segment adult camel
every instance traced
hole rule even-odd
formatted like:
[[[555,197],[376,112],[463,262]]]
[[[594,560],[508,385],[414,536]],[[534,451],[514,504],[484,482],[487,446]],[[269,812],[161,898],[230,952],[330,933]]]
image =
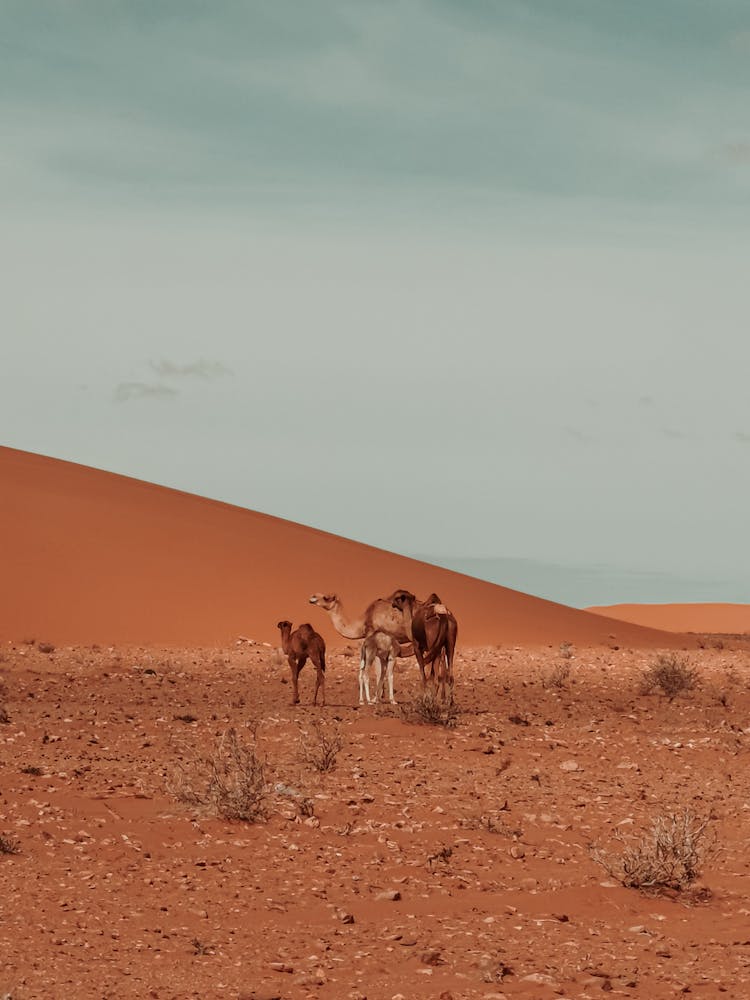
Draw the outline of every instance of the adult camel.
[[[436,692],[445,700],[447,684],[453,690],[453,662],[458,629],[456,618],[436,594],[432,594],[423,602],[418,601],[414,594],[404,589],[393,594],[393,607],[402,612],[406,630],[412,642],[422,676],[423,687],[426,687],[425,665],[432,664],[430,678],[436,685]]]
[[[386,598],[378,598],[369,605],[359,618],[349,618],[338,595],[317,593],[310,596],[309,603],[316,605],[328,613],[334,629],[342,636],[349,639],[362,639],[374,632],[382,632],[393,637],[400,645],[398,657],[414,656],[410,637],[407,633],[403,614],[393,606],[393,597],[402,591],[398,590]]]

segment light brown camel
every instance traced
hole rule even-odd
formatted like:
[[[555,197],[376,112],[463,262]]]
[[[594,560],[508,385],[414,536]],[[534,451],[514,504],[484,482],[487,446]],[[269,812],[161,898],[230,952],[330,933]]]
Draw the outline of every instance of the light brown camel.
[[[299,704],[298,677],[308,658],[312,661],[316,669],[316,681],[313,704],[317,704],[318,690],[322,692],[321,706],[325,706],[325,643],[322,637],[308,624],[301,625],[292,633],[292,622],[285,620],[278,622],[283,651],[287,656],[291,671],[293,691],[292,705]]]
[[[351,619],[347,616],[342,603],[337,594],[314,594],[309,598],[309,602],[319,607],[328,613],[334,628],[342,636],[349,639],[362,639],[373,632],[380,631],[390,635],[400,644],[398,656],[403,657],[414,655],[411,640],[406,631],[403,615],[393,605],[393,597],[402,591],[398,590],[388,597],[375,599],[365,610],[359,618]]]
[[[426,687],[425,664],[432,664],[430,680],[436,684],[436,692],[445,700],[447,684],[452,692],[454,683],[453,662],[458,628],[456,619],[452,612],[442,604],[439,597],[433,593],[423,602],[419,602],[410,591],[400,590],[393,595],[393,606],[402,612],[406,629],[413,643],[415,653],[422,675],[423,687]]]
[[[369,678],[369,668],[375,663],[377,664],[374,702],[378,702],[380,698],[385,696],[385,683],[387,678],[390,704],[395,704],[393,680],[393,670],[396,658],[400,655],[400,645],[392,635],[381,631],[376,631],[365,637],[361,649],[359,677],[359,701],[360,705],[364,704],[366,698],[367,705],[374,703],[370,697]]]

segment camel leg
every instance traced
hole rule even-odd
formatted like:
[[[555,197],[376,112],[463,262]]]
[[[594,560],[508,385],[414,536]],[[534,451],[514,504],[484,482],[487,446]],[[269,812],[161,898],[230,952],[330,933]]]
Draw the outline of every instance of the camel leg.
[[[388,681],[389,695],[389,700],[390,704],[397,704],[394,695],[394,677],[395,655],[391,653],[388,657],[387,665],[386,669]]]
[[[385,677],[382,658],[379,653],[374,659],[375,671],[375,688],[376,692],[375,699],[376,703],[385,699]]]
[[[359,676],[359,705],[365,704],[365,699],[368,704],[370,703],[369,680],[367,672],[367,654],[364,642],[361,648]]]
[[[320,664],[316,664],[316,682],[314,694],[313,705],[317,705],[318,693],[320,689],[322,695],[321,700],[321,707],[325,707],[325,673]]]
[[[414,653],[418,663],[421,675],[423,690],[426,689],[427,682],[425,670],[425,665],[422,653],[422,651],[419,646],[419,642],[414,641]]]
[[[291,671],[292,685],[292,705],[295,705],[299,703],[298,681],[299,669],[296,656],[293,654],[289,654],[288,659]]]

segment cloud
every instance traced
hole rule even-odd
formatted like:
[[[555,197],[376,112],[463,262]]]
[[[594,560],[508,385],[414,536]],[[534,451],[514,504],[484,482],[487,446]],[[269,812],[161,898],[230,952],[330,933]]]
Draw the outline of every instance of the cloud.
[[[0,71],[0,110],[11,119],[12,131],[3,163],[0,187],[51,188],[53,193],[120,194],[130,200],[289,202],[289,194],[332,192],[339,198],[347,186],[423,192],[436,185],[489,195],[570,197],[700,205],[747,200],[743,177],[726,179],[720,163],[706,163],[706,150],[721,148],[748,104],[745,80],[713,51],[743,19],[735,0],[725,0],[721,12],[694,0],[664,0],[664,5],[645,5],[635,18],[626,5],[579,0],[575,19],[561,5],[413,0],[393,5],[347,0],[312,6],[281,0],[265,5],[221,1],[174,4],[108,4],[10,0]]]
[[[724,152],[726,156],[732,163],[741,164],[746,164],[750,163],[750,142],[735,142],[724,145]]]
[[[662,434],[667,437],[674,440],[683,440],[688,439],[690,435],[680,430],[669,427],[660,428]]]
[[[566,434],[573,439],[582,444],[589,444],[596,443],[597,438],[577,428],[569,426],[564,426],[563,429]]]
[[[156,374],[163,377],[195,377],[203,379],[211,379],[233,374],[231,370],[220,362],[200,359],[190,363],[180,364],[165,359],[150,362],[151,367]]]
[[[121,382],[115,387],[114,398],[116,402],[127,402],[136,399],[169,399],[179,395],[178,391],[172,387],[161,384],[138,382]]]

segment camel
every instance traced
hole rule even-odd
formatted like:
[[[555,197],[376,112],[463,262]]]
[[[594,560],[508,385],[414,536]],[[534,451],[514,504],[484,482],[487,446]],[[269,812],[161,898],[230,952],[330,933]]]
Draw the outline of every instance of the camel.
[[[321,707],[325,706],[325,643],[322,637],[308,624],[301,625],[292,633],[292,622],[283,619],[277,626],[280,630],[283,652],[287,655],[292,677],[293,693],[292,705],[299,704],[298,677],[308,658],[312,661],[316,669],[316,681],[313,704],[317,704],[318,690],[322,691]]]
[[[433,593],[423,602],[419,602],[410,591],[400,590],[393,595],[393,606],[403,613],[405,627],[413,643],[415,655],[420,668],[424,689],[426,685],[425,664],[432,664],[430,680],[436,684],[437,691],[444,701],[446,694],[446,684],[453,690],[453,662],[458,628],[455,616],[442,603],[437,595]]]
[[[396,591],[391,596],[374,600],[365,610],[359,619],[348,619],[339,595],[315,593],[309,598],[309,602],[321,608],[329,614],[333,627],[342,636],[349,639],[362,639],[373,632],[380,631],[392,636],[399,645],[398,657],[406,657],[414,655],[411,640],[406,631],[403,615],[393,605],[394,596],[403,591]]]
[[[375,692],[375,703],[385,694],[385,683],[387,677],[389,692],[389,700],[391,704],[395,704],[393,680],[393,670],[395,661],[400,653],[400,646],[394,637],[386,632],[376,631],[365,637],[361,648],[359,678],[359,701],[360,705],[364,704],[365,697],[368,705],[374,703],[370,696],[368,669],[377,661],[377,666]]]

